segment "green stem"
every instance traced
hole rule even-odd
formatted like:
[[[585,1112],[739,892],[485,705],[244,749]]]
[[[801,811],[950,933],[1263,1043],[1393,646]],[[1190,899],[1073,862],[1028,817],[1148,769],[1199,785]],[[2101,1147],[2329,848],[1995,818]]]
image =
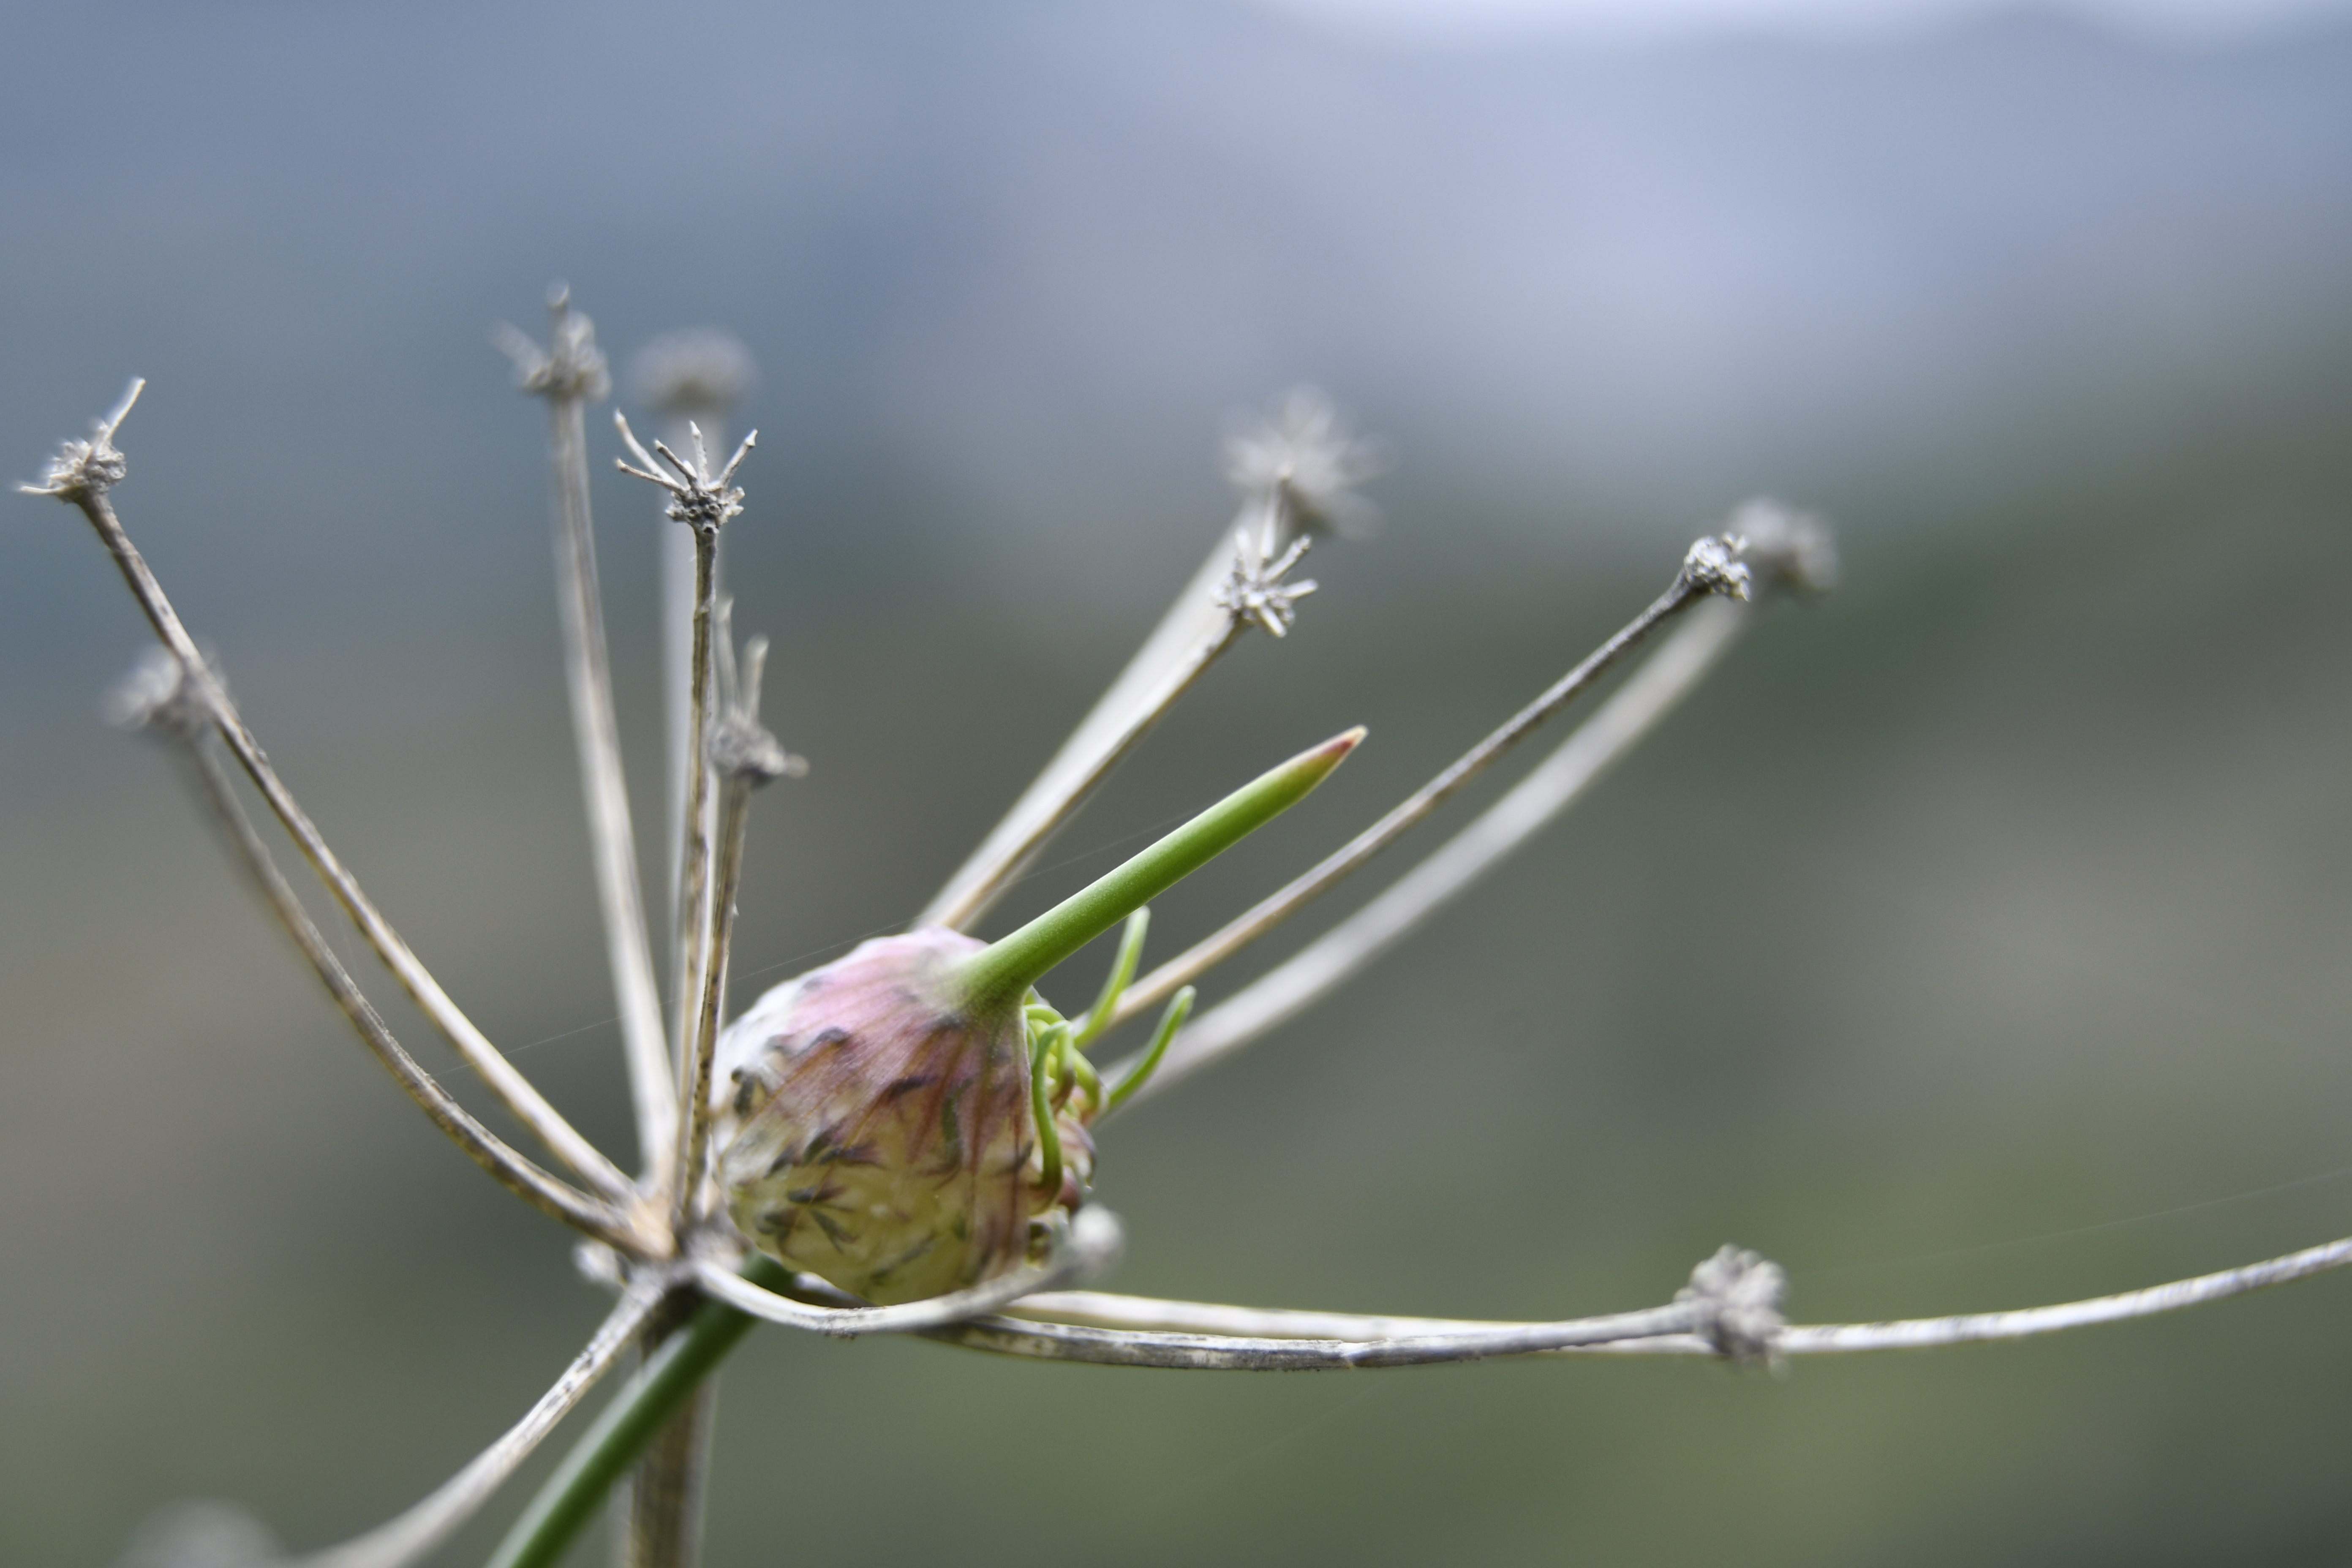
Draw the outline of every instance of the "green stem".
[[[1360,726],[1291,759],[1224,798],[1094,883],[964,962],[961,974],[976,1006],[1016,1005],[1029,986],[1105,931],[1305,797],[1342,762],[1366,734]]]
[[[602,1500],[695,1389],[757,1322],[756,1319],[717,1301],[705,1301],[686,1327],[656,1350],[572,1447],[499,1544],[488,1568],[553,1568],[581,1530],[600,1512]],[[742,1267],[745,1279],[775,1290],[789,1283],[789,1270],[767,1257],[756,1255]]]

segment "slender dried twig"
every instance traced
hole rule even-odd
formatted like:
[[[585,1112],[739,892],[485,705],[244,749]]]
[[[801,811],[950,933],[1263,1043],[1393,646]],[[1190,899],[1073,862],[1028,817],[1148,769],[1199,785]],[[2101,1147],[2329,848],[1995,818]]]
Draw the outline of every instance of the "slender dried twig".
[[[228,841],[236,858],[369,1050],[443,1132],[483,1169],[526,1202],[584,1233],[625,1249],[643,1250],[644,1241],[625,1215],[546,1173],[484,1128],[403,1047],[341,962],[279,871],[207,744],[205,731],[211,721],[205,691],[219,689],[218,679],[194,680],[185,663],[158,648],[116,695],[117,714],[127,723],[169,738],[186,764],[194,790]]]
[[[1334,1340],[1258,1338],[1101,1328],[989,1318],[928,1332],[929,1337],[969,1349],[1034,1359],[1190,1371],[1294,1372],[1425,1365],[1525,1355],[1656,1336],[1682,1336],[1691,1332],[1691,1315],[1680,1308],[1670,1307],[1528,1328],[1502,1328],[1360,1342]]]
[[[363,1535],[298,1560],[295,1568],[403,1568],[424,1558],[469,1520],[620,1359],[664,1296],[658,1281],[631,1288],[572,1363],[522,1418],[442,1486],[400,1515]]]
[[[512,328],[500,333],[501,345],[515,361],[523,389],[545,397],[551,419],[550,453],[555,499],[555,560],[567,677],[592,847],[643,1169],[654,1173],[672,1164],[677,1107],[668,1048],[650,948],[614,700],[590,505],[583,408],[609,393],[610,379],[589,318],[572,310],[568,291],[559,287],[551,296],[550,349],[543,353]]]
[[[1938,1348],[1965,1343],[2015,1340],[2178,1311],[2352,1266],[2352,1238],[2345,1238],[2252,1264],[2122,1293],[2032,1309],[1866,1323],[1781,1325],[1769,1331],[1769,1352],[1775,1357]],[[1370,1343],[1542,1330],[1546,1325],[1258,1309],[1080,1291],[1034,1293],[1011,1309],[1018,1315],[1158,1335],[1172,1332],[1193,1338],[1303,1339]],[[1563,1351],[1718,1354],[1719,1347],[1703,1335],[1684,1333],[1553,1347]],[[1039,1353],[1060,1359],[1111,1359],[1062,1354],[1057,1350],[1021,1348],[1015,1353]],[[1136,1347],[1147,1354],[1166,1354],[1169,1348],[1149,1343]]]
[[[709,1043],[698,1038],[700,980],[710,951],[712,930],[709,884],[711,851],[708,744],[713,689],[712,620],[716,610],[717,543],[725,522],[740,512],[743,492],[732,483],[736,474],[756,443],[757,431],[750,432],[721,471],[713,476],[699,429],[690,425],[695,457],[691,466],[658,439],[649,456],[616,410],[615,426],[638,464],[618,459],[620,470],[670,491],[667,516],[691,529],[696,547],[696,592],[688,733],[689,747],[679,906],[681,933],[676,983],[677,1077],[681,1117],[694,1114],[690,1080]],[[676,1151],[668,1192],[681,1216],[693,1197],[687,1167],[696,1154],[682,1143]]]
[[[1020,1320],[1224,1338],[1328,1340],[1358,1342],[1431,1338],[1507,1330],[1539,1331],[1549,1326],[1545,1322],[1447,1319],[1247,1307],[1082,1291],[1040,1292],[1022,1300],[1007,1310]],[[1679,1331],[1637,1338],[1555,1346],[1544,1353],[1720,1353],[1711,1342],[1694,1332]]]
[[[709,703],[711,628],[718,531],[714,528],[695,530],[697,601],[693,618],[692,698],[689,710],[689,738],[694,750],[688,769],[678,910],[679,952],[677,981],[677,1114],[688,1122],[698,1121],[702,1111],[696,1080],[706,1076],[710,1047],[700,1026],[699,992],[709,987],[697,984],[712,953],[712,918],[708,888],[710,852],[709,773],[705,743]],[[698,1142],[682,1125],[668,1181],[675,1224],[683,1228],[693,1207],[701,1159]]]
[[[718,816],[719,852],[710,933],[698,985],[698,1003],[691,1036],[694,1050],[686,1079],[679,1131],[686,1154],[676,1220],[682,1227],[697,1217],[709,1158],[712,1066],[731,947],[737,890],[748,829],[751,792],[778,778],[805,773],[806,762],[789,753],[758,719],[760,690],[768,645],[764,637],[751,639],[739,668],[733,649],[730,606],[723,601],[718,609],[717,648],[718,717],[706,745],[707,763],[721,778]]]
[[[692,443],[691,427],[697,424],[722,444],[727,414],[757,378],[756,368],[745,345],[726,333],[705,329],[667,333],[646,343],[635,358],[632,378],[640,400],[663,416],[662,437],[681,450]],[[661,752],[668,821],[677,821],[685,809],[688,768],[693,611],[696,601],[692,533],[664,528],[657,537],[661,685],[665,742]],[[682,873],[682,839],[671,837],[664,868],[672,941],[685,918],[676,906]],[[720,590],[724,592],[724,563],[721,560]]]
[[[1356,1318],[1339,1314],[1261,1312],[1209,1304],[1076,1293],[1022,1303],[1023,1311],[1050,1311],[1045,1302],[1078,1302],[1081,1314],[1127,1321],[1151,1320],[1150,1327],[1108,1327],[988,1318],[927,1333],[971,1349],[1035,1358],[1182,1370],[1302,1371],[1399,1367],[1527,1355],[1659,1339],[1694,1342],[1742,1364],[1769,1359],[1781,1323],[1778,1309],[1787,1283],[1780,1268],[1751,1252],[1727,1246],[1695,1268],[1689,1282],[1668,1306],[1554,1322],[1512,1323]],[[1171,1331],[1167,1322],[1219,1325],[1216,1332]],[[1249,1325],[1256,1333],[1222,1331],[1225,1325]],[[1345,1325],[1342,1333],[1305,1333]]]
[[[1006,1310],[1015,1317],[1071,1324],[1253,1338],[1332,1339],[1356,1342],[1507,1328],[1538,1328],[1542,1321],[1450,1319],[1250,1307],[1085,1290],[1039,1291],[1025,1296]]]
[[[1778,1350],[1790,1355],[1931,1348],[1962,1343],[2018,1339],[2180,1310],[2299,1279],[2352,1265],[2352,1238],[2345,1238],[2252,1264],[2114,1295],[2019,1310],[1866,1323],[1790,1326],[1780,1332]]]
[[[1130,661],[1013,806],[911,923],[964,928],[980,919],[1058,828],[1066,824],[1097,786],[1228,647],[1244,624],[1258,624],[1279,637],[1289,627],[1294,600],[1315,588],[1312,583],[1283,584],[1282,574],[1297,563],[1305,529],[1349,521],[1364,512],[1351,489],[1379,468],[1377,450],[1348,435],[1319,392],[1302,387],[1291,393],[1278,416],[1228,443],[1228,475],[1244,492],[1244,505],[1229,540],[1221,540]]]
[[[1695,542],[1667,591],[1539,696],[1341,848],[1194,946],[1149,973],[1129,990],[1114,1015],[1114,1025],[1151,1008],[1270,930],[1357,868],[1426,817],[1616,666],[1667,620],[1709,593],[1746,598],[1748,572],[1734,559],[1735,542],[1709,537]]]
[[[113,510],[107,491],[123,477],[126,464],[111,440],[145,384],[135,380],[118,406],[100,424],[92,441],[68,441],[49,466],[43,484],[20,488],[62,500],[79,508],[110,553],[163,647],[177,658],[201,690],[211,721],[313,870],[409,996],[507,1108],[599,1196],[621,1205],[635,1202],[629,1180],[566,1121],[500,1053],[452,1000],[365,894],[292,795],[224,690],[213,680],[185,626]]]

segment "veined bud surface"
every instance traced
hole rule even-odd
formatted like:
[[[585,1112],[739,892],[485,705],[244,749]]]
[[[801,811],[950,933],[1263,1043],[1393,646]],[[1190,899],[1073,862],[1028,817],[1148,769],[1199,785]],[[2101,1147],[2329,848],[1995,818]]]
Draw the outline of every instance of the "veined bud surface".
[[[1091,1175],[1092,1148],[1082,1124],[1096,1110],[1082,1090],[1056,1113],[1065,1176],[1056,1192],[1042,1192],[1026,1025],[1019,1005],[978,1005],[957,978],[959,963],[983,950],[982,942],[943,929],[868,940],[847,955],[773,991],[736,1026],[722,1047],[732,1081],[720,1087],[733,1130],[718,1165],[732,1221],[761,1251],[880,1305],[913,1300],[968,1287],[1028,1262],[1052,1210],[1078,1206]]]

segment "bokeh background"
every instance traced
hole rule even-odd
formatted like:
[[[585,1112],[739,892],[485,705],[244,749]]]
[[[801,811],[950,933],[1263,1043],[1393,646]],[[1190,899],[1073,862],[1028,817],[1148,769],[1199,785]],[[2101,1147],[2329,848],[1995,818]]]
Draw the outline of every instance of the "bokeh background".
[[[1202,0],[968,0],[912,5],[10,5],[0,159],[0,450],[18,478],[143,373],[121,509],[310,810],[453,993],[608,1147],[627,1141],[556,656],[539,412],[487,342],[567,277],[618,362],[667,329],[723,326],[759,359],[751,508],[730,535],[740,624],[775,638],[769,715],[815,773],[763,798],[744,904],[739,998],[913,911],[1089,701],[1230,515],[1215,442],[1229,416],[1312,379],[1391,445],[1379,537],[1321,549],[1297,633],[1246,644],[1129,766],[995,923],[1075,886],[1128,841],[1299,745],[1362,721],[1374,741],[1307,809],[1160,907],[1162,954],[1323,851],[1547,681],[1662,585],[1688,540],[1754,492],[1819,509],[1841,529],[1847,580],[1826,602],[1777,610],[1650,746],[1528,854],[1341,998],[1115,1128],[1100,1172],[1132,1239],[1118,1288],[1258,1303],[1529,1318],[1654,1302],[1727,1238],[1782,1260],[1805,1321],[2025,1306],[2223,1267],[2352,1232],[2352,16],[2326,6],[2055,8],[1766,6],[1461,8]],[[1783,1379],[1633,1360],[1271,1379],[1042,1367],[909,1344],[759,1334],[726,1371],[709,1560],[994,1563],[2338,1563],[2352,1555],[2352,1279],[2331,1279],[2179,1317],[2018,1346],[1806,1363]],[[301,1549],[373,1524],[436,1483],[533,1398],[602,1312],[554,1228],[489,1187],[383,1081],[236,883],[160,754],[96,716],[143,630],[86,529],[51,501],[0,502],[0,1558],[97,1568],[174,1499],[235,1499]],[[605,474],[595,496],[640,809],[656,796],[651,498]],[[442,1555],[478,1559],[521,1491]]]

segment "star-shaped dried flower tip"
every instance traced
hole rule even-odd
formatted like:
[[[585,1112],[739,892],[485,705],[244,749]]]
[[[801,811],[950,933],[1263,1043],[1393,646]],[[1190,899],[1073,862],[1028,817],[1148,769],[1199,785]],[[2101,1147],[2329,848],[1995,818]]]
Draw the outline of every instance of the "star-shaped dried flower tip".
[[[113,445],[113,437],[144,389],[144,378],[135,378],[113,409],[97,424],[90,440],[66,440],[46,468],[40,484],[22,483],[17,487],[23,493],[54,496],[72,503],[89,496],[100,495],[125,478],[128,460]]]
[[[1736,599],[1748,600],[1751,574],[1739,558],[1748,542],[1737,534],[1703,536],[1689,548],[1681,570],[1681,578],[1694,592],[1719,594]]]
[[[572,310],[567,286],[559,283],[549,292],[550,345],[545,351],[511,325],[501,325],[493,338],[499,347],[515,363],[518,385],[525,392],[557,399],[600,401],[611,394],[611,381],[605,357],[596,344],[593,322],[586,315]]]
[[[1384,469],[1385,460],[1377,444],[1351,436],[1327,397],[1317,388],[1303,385],[1288,393],[1276,414],[1234,433],[1225,443],[1227,478],[1251,500],[1266,509],[1287,508],[1298,523],[1352,533],[1371,523],[1373,509],[1354,493],[1354,488]]]
[[[758,711],[768,640],[756,635],[746,643],[739,665],[731,633],[731,601],[720,601],[715,643],[717,714],[705,749],[714,769],[724,776],[743,778],[756,787],[783,777],[799,777],[808,773],[807,760],[786,751],[774,734],[760,721]]]
[[[1316,591],[1318,584],[1312,579],[1287,584],[1280,580],[1307,552],[1310,540],[1302,534],[1277,556],[1269,559],[1270,529],[1255,531],[1245,526],[1236,531],[1234,563],[1216,593],[1216,604],[1240,619],[1253,622],[1277,638],[1284,637],[1296,616],[1296,601]]]
[[[665,510],[671,519],[698,529],[715,530],[740,512],[743,491],[732,484],[735,474],[756,444],[757,430],[748,433],[722,471],[714,478],[709,472],[708,454],[698,425],[689,422],[695,459],[691,467],[658,439],[653,446],[659,462],[637,441],[625,416],[615,410],[615,426],[638,463],[635,467],[625,459],[615,459],[621,471],[667,489],[674,497]]]

